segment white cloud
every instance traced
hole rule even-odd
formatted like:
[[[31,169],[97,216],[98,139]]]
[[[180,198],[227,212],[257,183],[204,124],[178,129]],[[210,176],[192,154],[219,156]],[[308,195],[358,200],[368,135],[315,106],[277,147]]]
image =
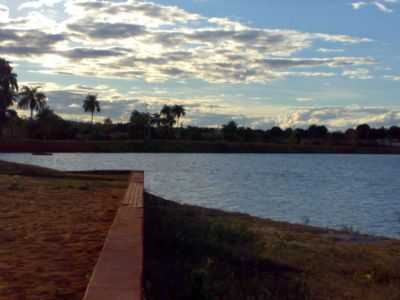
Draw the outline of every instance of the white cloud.
[[[358,1],[360,2],[354,2],[351,4],[353,8],[353,9],[358,10],[364,6],[365,6],[369,3],[362,1]]]
[[[323,53],[342,53],[346,51],[343,49],[334,49],[324,48],[320,48],[316,51]]]
[[[391,13],[395,10],[394,9],[390,7],[398,3],[398,0],[370,0],[368,1],[360,1],[352,2],[351,4],[354,10],[359,10],[364,7],[368,6],[372,6],[376,7],[379,11],[386,13]]]
[[[357,68],[359,69],[355,69],[349,70],[351,69],[345,70],[343,71],[342,75],[351,79],[365,80],[369,79],[373,79],[373,76],[371,75],[369,70],[364,68]]]
[[[9,16],[9,8],[5,5],[0,4],[0,20],[8,20]]]
[[[335,34],[313,33],[289,30],[250,27],[239,22],[224,18],[210,18],[192,13],[175,6],[160,5],[152,2],[135,0],[64,0],[66,16],[63,21],[56,21],[36,11],[37,7],[57,5],[58,0],[45,1],[41,0],[23,3],[22,8],[30,5],[34,9],[25,17],[12,20],[0,28],[0,55],[6,56],[14,61],[28,61],[41,66],[40,72],[51,74],[65,74],[105,78],[118,78],[143,79],[149,82],[160,82],[170,80],[180,80],[197,79],[213,83],[264,83],[290,77],[329,77],[341,74],[345,68],[357,66],[365,68],[377,62],[372,58],[344,56],[324,58],[302,58],[297,56],[302,50],[309,49],[319,42],[337,45],[349,45],[370,42],[370,39]],[[320,53],[334,52],[326,48],[321,48]]]
[[[255,108],[245,103],[227,103],[223,94],[186,97],[170,95],[163,90],[143,91],[136,89],[126,93],[122,93],[116,89],[106,85],[91,86],[79,84],[63,85],[52,82],[21,82],[21,85],[40,86],[48,97],[50,106],[64,118],[78,120],[90,120],[82,109],[82,101],[89,92],[97,94],[102,105],[102,113],[98,117],[98,121],[110,117],[115,121],[128,121],[130,112],[136,109],[142,110],[147,109],[151,112],[159,111],[164,104],[172,104],[179,103],[186,106],[188,113],[185,124],[190,125],[213,127],[221,126],[234,118],[241,125],[256,128],[268,129],[274,126],[298,128],[306,128],[313,124],[319,124],[327,126],[332,130],[341,130],[353,127],[363,123],[367,123],[374,127],[400,125],[400,109],[393,108],[352,106],[342,107],[279,107],[260,104]],[[295,98],[299,103],[310,104],[315,98],[306,96]]]
[[[52,7],[57,4],[65,0],[36,0],[34,1],[28,1],[21,4],[18,8],[19,10],[28,9],[38,9],[44,7]]]
[[[392,109],[380,107],[369,107],[351,106],[349,107],[330,107],[308,108],[296,109],[290,112],[285,116],[280,118],[278,124],[284,128],[289,127],[297,127],[306,128],[313,124],[325,125],[332,130],[341,130],[349,128],[354,128],[360,124],[364,124],[366,123],[373,127],[389,127],[395,125],[400,125],[400,109]]]
[[[400,81],[400,76],[391,75],[387,75],[383,77],[386,79],[396,81]]]

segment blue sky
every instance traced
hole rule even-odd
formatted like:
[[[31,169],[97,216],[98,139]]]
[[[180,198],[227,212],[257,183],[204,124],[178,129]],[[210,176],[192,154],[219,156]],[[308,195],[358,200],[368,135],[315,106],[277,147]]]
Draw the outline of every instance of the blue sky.
[[[49,97],[49,104],[65,118],[86,119],[79,106],[86,93],[97,93],[105,108],[98,120],[108,117],[118,120],[126,120],[133,109],[156,111],[164,104],[182,103],[189,109],[185,124],[216,126],[233,119],[246,126],[266,128],[276,125],[284,127],[305,127],[315,123],[324,124],[333,129],[341,129],[367,122],[374,126],[400,125],[400,39],[397,30],[400,24],[400,2],[393,0],[334,0],[309,0],[303,1],[279,0],[160,0],[151,2],[139,0],[0,0],[0,55],[13,62],[22,84],[40,85]]]

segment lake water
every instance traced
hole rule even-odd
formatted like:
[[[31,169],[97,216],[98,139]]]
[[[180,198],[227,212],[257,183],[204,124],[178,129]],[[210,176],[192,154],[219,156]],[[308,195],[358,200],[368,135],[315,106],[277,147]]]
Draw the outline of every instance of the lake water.
[[[38,165],[63,170],[129,169],[136,170],[145,170],[145,185],[150,192],[166,198],[186,203],[248,213],[252,215],[297,223],[309,222],[310,224],[334,228],[351,227],[364,233],[396,237],[400,237],[400,156],[344,155],[233,154],[57,154],[48,157],[25,154],[0,154],[0,160],[5,160]]]

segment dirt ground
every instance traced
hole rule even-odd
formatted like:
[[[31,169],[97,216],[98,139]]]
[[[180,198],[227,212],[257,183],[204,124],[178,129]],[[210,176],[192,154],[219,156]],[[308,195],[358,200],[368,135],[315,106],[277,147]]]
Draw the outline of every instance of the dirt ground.
[[[122,199],[127,186],[127,174],[89,174],[66,174],[50,170],[0,162],[0,300],[52,300],[56,299],[81,300],[109,228]]]

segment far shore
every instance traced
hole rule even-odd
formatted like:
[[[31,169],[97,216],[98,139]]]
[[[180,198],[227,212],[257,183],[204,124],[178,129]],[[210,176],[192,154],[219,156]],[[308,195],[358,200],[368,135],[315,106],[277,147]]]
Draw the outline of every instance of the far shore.
[[[323,144],[319,145],[303,144],[254,143],[224,142],[191,141],[177,140],[155,140],[147,141],[139,140],[117,141],[91,141],[69,140],[12,140],[4,141],[0,141],[0,153],[273,153],[296,154],[303,153],[320,154],[400,154],[400,147],[387,146],[349,145],[329,145]]]

